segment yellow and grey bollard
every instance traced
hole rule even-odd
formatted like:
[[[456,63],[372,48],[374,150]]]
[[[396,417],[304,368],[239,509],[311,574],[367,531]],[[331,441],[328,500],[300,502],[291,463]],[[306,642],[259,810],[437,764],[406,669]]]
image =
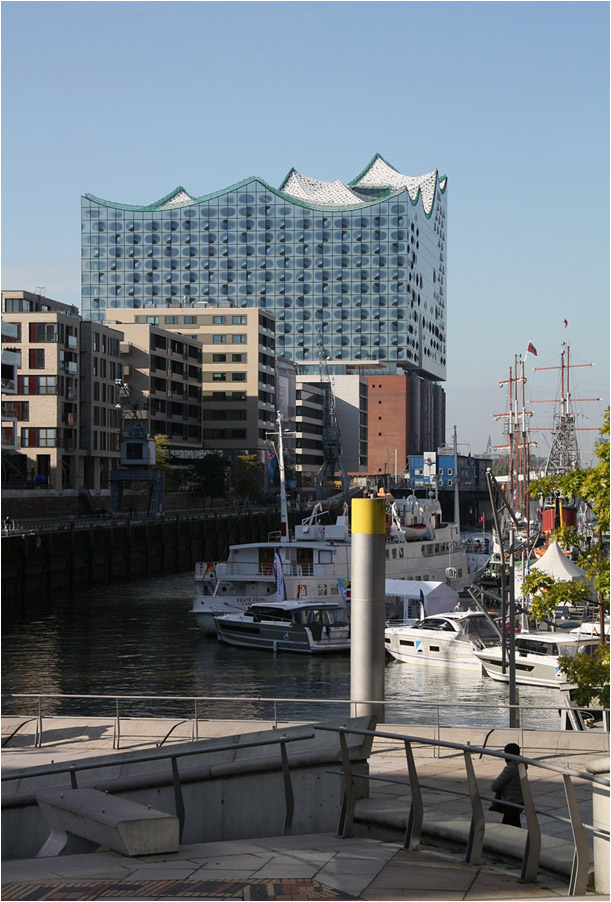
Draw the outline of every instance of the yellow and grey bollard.
[[[385,561],[386,503],[384,499],[353,499],[352,504],[351,593],[351,613],[350,617],[351,637],[350,678],[351,716],[375,715],[379,723],[384,722],[384,687],[385,653],[384,635],[385,621]]]

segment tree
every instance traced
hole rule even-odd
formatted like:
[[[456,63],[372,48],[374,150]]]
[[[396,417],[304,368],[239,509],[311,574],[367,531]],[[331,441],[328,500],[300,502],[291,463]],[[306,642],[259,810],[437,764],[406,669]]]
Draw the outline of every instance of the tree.
[[[610,409],[607,408],[595,450],[598,463],[587,469],[579,468],[565,475],[544,478],[531,483],[530,492],[533,497],[540,495],[547,497],[556,491],[565,497],[579,498],[587,503],[596,516],[600,539],[609,530],[610,518]],[[577,687],[574,694],[578,704],[585,705],[597,698],[601,706],[609,707],[609,636],[595,655],[578,654],[573,657],[561,656],[559,662],[561,670]],[[551,534],[564,548],[572,547],[578,550],[578,563],[591,579],[598,593],[601,618],[609,608],[609,560],[602,541],[593,544],[576,530],[563,527]],[[531,608],[537,617],[537,612],[547,614],[563,601],[573,602],[580,590],[566,588],[585,584],[555,583],[551,577],[544,581],[543,574],[536,575],[532,573],[524,581],[524,590],[533,593]]]
[[[525,578],[523,584],[523,592],[531,596],[529,609],[535,619],[542,621],[553,619],[555,611],[559,605],[571,605],[575,606],[586,605],[590,598],[590,585],[585,582],[556,581],[552,576],[534,568]]]
[[[156,457],[155,469],[163,471],[165,475],[165,485],[164,492],[170,492],[176,487],[177,481],[174,469],[171,464],[171,458],[169,450],[170,440],[168,436],[163,434],[154,434]]]
[[[225,498],[227,494],[226,475],[227,463],[221,454],[211,453],[196,461],[189,475],[194,486],[194,490],[197,495],[215,498]]]
[[[237,461],[235,479],[235,490],[237,495],[243,498],[249,498],[259,493],[263,485],[262,473],[261,472],[262,466],[260,461],[258,455],[254,454],[248,455],[239,455]]]

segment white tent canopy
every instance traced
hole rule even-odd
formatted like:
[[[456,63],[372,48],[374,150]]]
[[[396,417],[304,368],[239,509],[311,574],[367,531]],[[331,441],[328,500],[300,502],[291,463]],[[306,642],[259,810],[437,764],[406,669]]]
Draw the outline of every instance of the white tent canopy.
[[[457,591],[443,582],[431,581],[419,581],[395,579],[385,579],[385,591],[387,603],[394,601],[396,608],[400,602],[403,608],[402,615],[404,620],[419,616],[425,616],[454,610],[459,600],[459,595]],[[423,609],[415,615],[413,602],[422,603]],[[393,616],[398,616],[399,610],[393,612]],[[387,604],[387,608],[391,606]]]
[[[559,544],[553,541],[549,546],[545,552],[538,561],[531,566],[531,570],[539,570],[550,575],[557,581],[567,581],[574,582],[587,581],[588,579],[584,570],[578,566],[563,553]]]

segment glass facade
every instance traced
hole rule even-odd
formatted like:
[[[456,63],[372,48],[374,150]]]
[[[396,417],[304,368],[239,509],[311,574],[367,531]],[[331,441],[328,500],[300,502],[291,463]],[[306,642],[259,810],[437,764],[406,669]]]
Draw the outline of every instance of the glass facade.
[[[446,182],[435,174],[428,204],[407,187],[377,186],[347,192],[356,203],[312,204],[254,178],[212,195],[192,199],[181,187],[150,207],[136,207],[108,202],[87,194],[82,199],[82,315],[89,320],[111,319],[112,308],[166,306],[171,303],[228,302],[236,306],[264,308],[276,317],[277,353],[297,362],[317,363],[319,332],[328,356],[334,361],[386,361],[388,373],[411,368],[430,378],[446,379],[446,319],[445,270]]]

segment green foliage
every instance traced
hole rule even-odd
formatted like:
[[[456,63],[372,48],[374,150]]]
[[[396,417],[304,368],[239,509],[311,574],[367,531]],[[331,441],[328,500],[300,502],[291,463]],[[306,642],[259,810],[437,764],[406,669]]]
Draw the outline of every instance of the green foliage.
[[[162,470],[165,474],[165,483],[164,494],[174,490],[177,484],[177,479],[171,463],[171,458],[169,450],[170,440],[167,435],[159,434],[154,435],[156,454],[156,460],[155,469]]]
[[[237,459],[235,482],[236,494],[243,498],[248,498],[253,497],[263,488],[262,465],[257,454],[251,454],[249,455],[239,455]]]
[[[587,604],[590,594],[590,586],[584,582],[575,582],[557,581],[550,575],[538,570],[532,570],[525,578],[523,584],[523,592],[531,596],[530,609],[534,618],[541,621],[553,619],[554,613],[559,605],[571,605],[578,606]]]
[[[606,532],[610,527],[610,409],[607,408],[597,443],[594,452],[599,461],[594,467],[587,469],[578,468],[565,475],[552,477],[545,477],[530,483],[530,493],[533,498],[539,495],[547,497],[554,491],[559,491],[562,496],[580,498],[586,501],[593,511],[597,519],[599,530]]]
[[[213,453],[207,455],[196,461],[191,470],[189,476],[194,486],[194,490],[197,495],[215,498],[224,498],[227,494],[226,471],[228,464],[221,454]]]
[[[595,705],[608,708],[610,699],[609,674],[610,653],[609,644],[602,644],[597,650],[595,655],[579,654],[572,656],[560,656],[559,661],[560,668],[570,682],[575,683],[577,687],[574,691],[574,698],[578,705],[585,706],[594,701]]]

